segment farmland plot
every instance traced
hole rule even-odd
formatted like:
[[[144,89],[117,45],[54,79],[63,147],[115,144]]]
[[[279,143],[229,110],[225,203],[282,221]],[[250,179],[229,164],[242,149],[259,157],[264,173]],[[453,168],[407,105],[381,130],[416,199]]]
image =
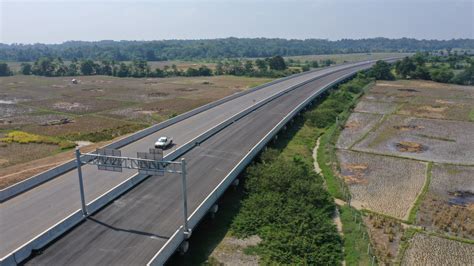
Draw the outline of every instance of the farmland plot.
[[[396,99],[402,99],[409,100],[415,98],[415,97],[426,98],[426,97],[446,100],[449,99],[474,99],[474,91],[473,87],[439,83],[427,81],[417,81],[399,80],[401,81],[387,82],[379,81],[373,89],[371,89],[369,95],[376,94],[381,94],[387,97],[392,97]]]
[[[434,236],[424,235],[426,234],[417,233],[410,241],[410,245],[405,254],[402,261],[402,265],[474,265],[474,245],[446,239]]]
[[[375,126],[375,125],[382,117],[382,115],[366,113],[358,113],[356,112],[351,114],[346,123],[344,129],[341,133],[336,146],[338,148],[347,149],[371,129]]]
[[[441,119],[454,120],[466,121],[470,121],[469,113],[474,109],[474,99],[461,99],[455,98],[451,99],[447,99],[432,97],[416,97],[408,103],[403,105],[397,112],[397,114],[409,116],[413,116],[425,118]]]
[[[341,170],[341,174],[348,185],[352,196],[352,203],[366,209],[392,216],[401,219],[405,219],[414,201],[421,190],[425,181],[426,163],[378,155],[355,152],[344,150],[339,150],[338,154]]]
[[[426,119],[392,115],[375,131],[368,134],[366,138],[354,146],[354,150],[416,159],[435,162],[474,165],[474,123],[457,121]]]
[[[474,167],[450,165],[435,164],[432,170],[432,177],[428,193],[421,205],[418,213],[416,222],[421,226],[444,233],[448,233],[455,236],[474,239]]]

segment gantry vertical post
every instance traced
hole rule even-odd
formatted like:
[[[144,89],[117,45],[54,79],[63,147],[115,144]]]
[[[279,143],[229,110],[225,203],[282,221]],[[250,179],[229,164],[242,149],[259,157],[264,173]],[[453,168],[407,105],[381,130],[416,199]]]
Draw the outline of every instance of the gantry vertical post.
[[[76,148],[75,155],[76,153],[77,166],[79,183],[81,200],[82,212],[84,216],[87,216],[88,215],[85,200],[84,190],[83,181],[82,170],[81,168],[82,164],[80,158],[81,153],[80,152],[79,148]]]
[[[188,227],[188,219],[187,202],[186,173],[186,162],[184,158],[182,158],[181,161],[181,165],[182,183],[183,203],[184,224],[184,233],[187,237],[190,235],[190,231]]]

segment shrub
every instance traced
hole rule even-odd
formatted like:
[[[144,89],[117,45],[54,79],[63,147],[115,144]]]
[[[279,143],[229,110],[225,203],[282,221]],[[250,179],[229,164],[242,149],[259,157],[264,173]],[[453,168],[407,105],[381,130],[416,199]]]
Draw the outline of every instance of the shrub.
[[[45,144],[58,145],[62,149],[67,149],[75,147],[76,143],[65,140],[61,140],[56,138],[45,136],[38,135],[25,132],[21,131],[13,131],[8,133],[5,137],[0,139],[1,142],[9,143],[16,142],[14,143],[26,144],[30,143]]]

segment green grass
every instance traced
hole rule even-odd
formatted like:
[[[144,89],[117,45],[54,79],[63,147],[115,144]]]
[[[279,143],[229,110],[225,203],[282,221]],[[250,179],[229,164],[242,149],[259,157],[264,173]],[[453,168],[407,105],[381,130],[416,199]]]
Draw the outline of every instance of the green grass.
[[[469,121],[474,122],[474,109],[472,109],[469,114]]]
[[[341,188],[341,183],[339,179],[333,172],[332,168],[331,163],[328,157],[328,145],[332,145],[329,143],[332,135],[336,128],[336,125],[332,125],[323,135],[320,140],[320,144],[319,148],[317,152],[317,158],[319,166],[321,170],[321,173],[325,180],[327,189],[331,196],[335,198],[341,199],[345,198]]]
[[[354,209],[346,205],[339,207],[341,221],[343,225],[344,241],[344,250],[346,265],[369,265],[371,261],[371,257],[367,253],[367,248],[370,243],[368,237],[365,226],[361,225],[360,230],[359,229],[359,223],[363,223],[360,218],[360,213]],[[354,222],[354,215],[358,218]],[[365,232],[365,238],[362,236]]]
[[[429,162],[427,166],[425,183],[420,193],[417,197],[410,211],[408,218],[408,223],[412,223],[411,224],[415,223],[417,213],[419,208],[427,193],[428,192],[431,181],[432,175],[432,169],[433,163]]]

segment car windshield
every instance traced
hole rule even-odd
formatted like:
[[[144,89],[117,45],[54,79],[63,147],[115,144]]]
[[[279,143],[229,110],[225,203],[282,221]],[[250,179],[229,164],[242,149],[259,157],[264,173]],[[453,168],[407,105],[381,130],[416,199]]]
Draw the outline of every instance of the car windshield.
[[[164,142],[168,139],[165,137],[161,137],[157,140],[160,142]]]

